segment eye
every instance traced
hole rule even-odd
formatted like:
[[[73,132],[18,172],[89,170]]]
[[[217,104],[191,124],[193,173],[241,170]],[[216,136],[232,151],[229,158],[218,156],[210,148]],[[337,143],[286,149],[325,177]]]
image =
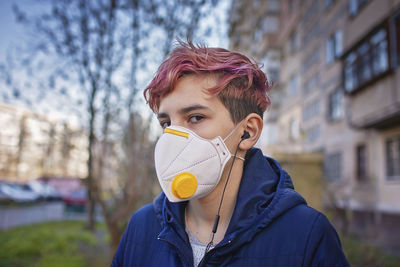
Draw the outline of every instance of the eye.
[[[159,122],[162,128],[164,129],[169,126],[170,126],[170,121],[161,121]]]
[[[204,116],[200,115],[193,115],[189,117],[189,121],[192,123],[197,123],[203,119],[204,119]]]

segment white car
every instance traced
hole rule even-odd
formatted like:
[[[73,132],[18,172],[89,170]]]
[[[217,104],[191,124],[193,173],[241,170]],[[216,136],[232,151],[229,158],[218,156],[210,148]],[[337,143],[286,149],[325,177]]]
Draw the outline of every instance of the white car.
[[[54,187],[46,183],[41,182],[36,180],[33,180],[26,184],[31,190],[37,194],[42,198],[48,200],[61,200],[61,196]]]
[[[32,202],[36,201],[40,199],[40,195],[39,195],[23,185],[10,183],[0,183],[0,191],[3,195],[16,202]]]

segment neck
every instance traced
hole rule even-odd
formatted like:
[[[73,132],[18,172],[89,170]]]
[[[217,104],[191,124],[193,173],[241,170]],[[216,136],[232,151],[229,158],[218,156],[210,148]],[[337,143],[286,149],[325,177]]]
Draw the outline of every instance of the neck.
[[[220,181],[214,190],[208,195],[202,198],[190,200],[187,207],[186,212],[187,218],[186,222],[189,229],[201,243],[207,244],[211,240],[213,224],[218,211],[219,206],[231,164],[232,164],[233,156],[226,166]],[[239,159],[235,159],[227,186],[225,192],[220,211],[220,218],[218,228],[214,238],[214,244],[219,243],[223,238],[227,229],[235,207],[237,194],[238,192],[243,170],[243,161]]]

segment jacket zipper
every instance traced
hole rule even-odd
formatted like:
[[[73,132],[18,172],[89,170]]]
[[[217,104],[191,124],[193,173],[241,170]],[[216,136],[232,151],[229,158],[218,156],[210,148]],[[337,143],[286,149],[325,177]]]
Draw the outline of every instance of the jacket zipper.
[[[159,237],[157,237],[158,240],[167,242],[168,243],[174,247],[176,248],[179,253],[177,254],[180,254],[181,258],[185,260],[183,261],[186,262],[187,266],[193,266],[193,262],[191,262],[186,258],[184,254],[180,248],[180,247],[169,241],[165,239],[163,239]]]
[[[206,263],[206,262],[215,252],[212,251],[216,248],[215,247],[206,254],[204,256],[200,262],[198,266],[199,267],[204,267]],[[218,248],[226,247],[227,246],[231,244],[232,240],[230,238],[227,243],[223,244],[222,245],[217,247]]]

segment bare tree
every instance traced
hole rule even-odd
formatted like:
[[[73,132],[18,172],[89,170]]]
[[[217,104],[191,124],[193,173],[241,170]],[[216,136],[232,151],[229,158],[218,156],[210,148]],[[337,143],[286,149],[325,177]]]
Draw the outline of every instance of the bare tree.
[[[334,181],[336,182],[329,181],[329,179],[323,176],[322,180],[324,195],[324,202],[326,208],[333,212],[334,220],[335,223],[340,223],[340,227],[341,231],[345,234],[349,234],[350,220],[351,220],[350,216],[351,211],[350,206],[351,197],[353,192],[351,183],[349,179],[344,178],[340,181]]]
[[[156,182],[153,163],[154,142],[149,137],[149,127],[147,127],[149,122],[145,120],[138,114],[132,113],[130,117],[122,139],[120,143],[102,141],[100,152],[95,165],[98,189],[103,195],[98,200],[108,227],[111,239],[110,244],[113,251],[117,248],[121,236],[126,226],[127,220],[135,209],[146,203],[150,202],[154,196],[154,186]],[[117,159],[116,167],[109,159]],[[106,197],[109,195],[114,195],[112,199]],[[116,176],[120,179],[111,179]]]
[[[20,119],[19,131],[18,140],[18,151],[16,156],[15,167],[15,176],[18,177],[19,175],[19,170],[20,170],[19,166],[22,160],[24,149],[26,146],[27,140],[26,140],[29,136],[29,132],[27,128],[26,122],[27,118],[28,117],[24,116]]]
[[[47,74],[46,80],[40,79],[36,87],[40,98],[55,91],[64,99],[62,105],[79,112],[82,119],[86,120],[85,126],[88,132],[88,168],[87,184],[89,201],[87,227],[94,229],[94,212],[95,202],[99,203],[111,234],[113,249],[117,244],[128,217],[139,200],[148,190],[152,191],[151,181],[152,171],[152,146],[148,130],[149,120],[141,117],[136,105],[136,96],[146,81],[143,77],[146,70],[160,62],[170,49],[174,39],[178,36],[182,38],[193,36],[201,18],[217,2],[213,0],[181,0],[171,1],[151,0],[147,1],[131,0],[106,0],[96,1],[74,0],[51,1],[48,5],[49,10],[31,17],[27,16],[18,6],[13,6],[17,21],[34,28],[34,38],[29,45],[29,54],[21,61],[28,74],[37,71]],[[22,97],[19,89],[9,70],[4,77],[17,96]],[[113,175],[118,178],[118,185],[111,190],[103,183]],[[42,62],[49,61],[50,56],[51,68],[44,71]],[[112,161],[117,161],[116,166],[109,166]],[[80,104],[84,105],[84,109],[79,108]],[[7,70],[5,66],[0,66],[3,70]]]

